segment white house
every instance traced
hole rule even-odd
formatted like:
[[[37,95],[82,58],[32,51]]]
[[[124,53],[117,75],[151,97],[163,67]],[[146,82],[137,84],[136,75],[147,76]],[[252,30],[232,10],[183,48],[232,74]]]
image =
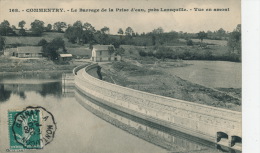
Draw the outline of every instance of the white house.
[[[121,60],[121,56],[117,55],[114,53],[113,52],[110,56],[109,49],[109,47],[111,47],[115,50],[114,46],[112,45],[93,45],[92,54],[91,60],[97,62],[101,62],[114,61]]]

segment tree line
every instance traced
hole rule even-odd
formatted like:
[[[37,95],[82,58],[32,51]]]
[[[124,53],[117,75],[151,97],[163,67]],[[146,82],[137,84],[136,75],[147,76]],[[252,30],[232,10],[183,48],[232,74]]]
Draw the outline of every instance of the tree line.
[[[9,21],[5,20],[0,24],[0,35],[4,36],[8,36],[17,35],[24,36],[28,35],[39,36],[44,32],[58,32],[70,34],[77,35],[82,35],[80,36],[72,36],[71,35],[70,40],[75,42],[76,40],[81,38],[86,41],[87,39],[86,35],[90,35],[90,36],[94,33],[100,33],[109,32],[109,27],[106,27],[106,26],[99,30],[95,30],[95,29],[90,23],[86,22],[87,23],[82,23],[81,21],[77,21],[71,25],[72,24],[68,24],[65,22],[56,22],[52,25],[53,24],[47,24],[46,27],[44,22],[37,19],[30,23],[30,30],[26,31],[24,28],[27,23],[23,20],[18,23],[18,27],[17,29],[15,25],[10,25]],[[166,34],[162,28],[160,27],[151,31],[151,32],[146,33],[142,33],[140,34],[134,31],[131,27],[127,27],[124,32],[123,28],[119,28],[117,34],[122,35],[135,37],[139,36],[150,35],[157,35]],[[227,40],[230,34],[230,32],[226,31],[222,28],[218,30],[214,31],[210,31],[210,30],[206,32],[202,31],[206,34],[207,39],[223,40],[221,39]],[[172,31],[167,33],[168,34],[163,37],[169,37],[167,36],[175,35],[175,37],[186,39],[193,38],[199,38],[199,33],[189,33],[181,31],[177,32],[176,31]],[[158,39],[159,43],[163,41]],[[18,33],[17,33],[13,31],[18,30]],[[80,33],[78,32],[83,32],[81,31],[85,31],[84,33]],[[151,41],[154,41],[154,37],[153,40]]]
[[[241,25],[239,24],[234,31],[230,32],[226,31],[222,28],[216,31],[200,31],[197,33],[178,32],[174,31],[168,32],[164,32],[163,28],[160,27],[155,29],[150,32],[144,33],[139,33],[135,32],[133,28],[128,27],[124,30],[121,28],[118,29],[117,35],[111,35],[109,27],[105,26],[99,30],[96,30],[94,26],[87,22],[84,23],[80,21],[77,21],[72,24],[68,24],[64,22],[56,22],[52,25],[48,23],[46,27],[44,22],[37,19],[30,23],[31,27],[29,31],[24,29],[26,22],[23,20],[18,23],[19,30],[13,24],[11,27],[10,23],[6,20],[0,23],[0,36],[37,36],[41,36],[45,32],[57,32],[64,33],[64,37],[68,38],[68,41],[72,43],[83,44],[89,44],[90,48],[94,44],[101,44],[105,45],[112,44],[117,48],[121,45],[127,45],[150,46],[167,45],[169,46],[174,44],[179,43],[179,39],[186,39],[186,45],[190,46],[194,45],[193,39],[201,39],[201,45],[203,45],[203,39],[212,39],[221,40],[223,39],[228,41],[228,46],[231,52],[241,54]],[[0,50],[2,50],[5,42],[3,37],[0,37]]]

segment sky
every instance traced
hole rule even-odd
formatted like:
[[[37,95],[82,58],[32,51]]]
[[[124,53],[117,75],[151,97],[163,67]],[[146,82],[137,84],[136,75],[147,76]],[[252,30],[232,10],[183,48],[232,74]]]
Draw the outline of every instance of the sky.
[[[159,27],[163,28],[165,32],[174,31],[180,31],[194,33],[201,31],[207,31],[209,30],[214,31],[222,28],[227,31],[232,31],[235,29],[236,25],[241,23],[241,0],[137,0],[92,0],[63,0],[55,1],[47,0],[43,1],[37,0],[0,0],[0,23],[4,20],[9,20],[10,24],[18,27],[18,22],[22,20],[26,21],[26,28],[30,28],[30,23],[37,19],[44,21],[45,25],[54,23],[58,21],[63,21],[68,24],[72,24],[78,20],[90,23],[98,30],[105,26],[110,27],[110,34],[116,34],[119,28],[125,29],[130,26],[136,32],[140,33],[145,32],[149,32]],[[80,8],[87,9],[105,9],[112,8],[114,12],[99,12],[95,13],[85,12],[72,12],[67,10],[75,9],[79,10]],[[26,9],[32,9],[47,8],[63,8],[66,12],[26,12]],[[172,9],[185,8],[189,11],[175,12],[164,12],[160,11],[158,12],[148,13],[148,9],[155,9],[153,8],[160,9],[162,8],[167,9]],[[116,8],[133,9],[145,9],[147,12],[115,12]],[[229,11],[222,12],[206,11],[207,8],[229,8]],[[194,8],[203,8],[205,11],[194,11]],[[10,9],[17,9],[21,12],[10,12]]]

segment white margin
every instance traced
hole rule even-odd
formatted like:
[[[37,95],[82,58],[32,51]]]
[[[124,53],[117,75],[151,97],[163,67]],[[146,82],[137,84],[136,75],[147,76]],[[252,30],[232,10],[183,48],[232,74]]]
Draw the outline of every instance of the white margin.
[[[260,90],[260,0],[242,0],[242,66],[243,70],[242,81],[243,82],[242,89],[242,102],[243,108],[242,106],[243,118],[243,138],[242,142],[243,146],[243,153],[259,153],[260,151]]]

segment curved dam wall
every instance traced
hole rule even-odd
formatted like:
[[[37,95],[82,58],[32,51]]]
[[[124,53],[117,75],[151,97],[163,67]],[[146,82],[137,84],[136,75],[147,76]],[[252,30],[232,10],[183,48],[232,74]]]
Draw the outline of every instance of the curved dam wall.
[[[120,86],[100,80],[88,74],[87,71],[92,71],[99,65],[95,64],[78,67],[74,72],[86,66],[84,73],[75,75],[75,85],[77,89],[92,98],[112,107],[133,115],[158,124],[207,140],[213,142],[217,142],[220,144],[241,150],[242,130],[242,114],[239,112],[213,107],[171,98],[161,96],[140,91]]]

